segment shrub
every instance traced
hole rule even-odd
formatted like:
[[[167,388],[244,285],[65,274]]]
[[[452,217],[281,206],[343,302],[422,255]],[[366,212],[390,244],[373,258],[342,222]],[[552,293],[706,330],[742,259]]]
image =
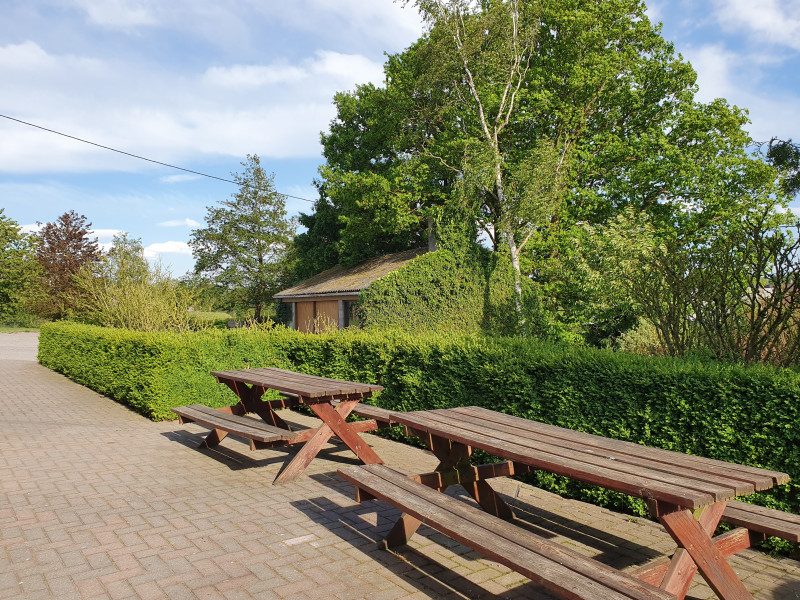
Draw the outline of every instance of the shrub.
[[[760,502],[799,513],[800,507],[800,373],[766,366],[747,366],[696,359],[658,358],[537,342],[529,339],[449,335],[412,336],[398,332],[345,331],[311,336],[286,329],[146,333],[116,330],[69,323],[52,323],[41,326],[39,362],[83,384],[128,404],[154,419],[173,419],[169,407],[200,402],[215,407],[233,403],[233,394],[207,374],[212,370],[273,366],[324,376],[380,384],[386,389],[371,400],[378,406],[404,411],[475,405],[568,428],[662,448],[787,472],[795,481],[756,498]],[[543,474],[536,481],[550,490],[642,513],[645,508],[627,497]]]
[[[75,295],[72,303],[75,308],[73,316],[87,323],[111,327],[125,328],[140,331],[157,331],[167,329],[187,330],[190,325],[190,308],[194,299],[194,293],[189,287],[178,284],[160,264],[150,265],[145,257],[140,240],[132,240],[125,235],[115,236],[111,250],[99,260],[84,267],[74,278]]]

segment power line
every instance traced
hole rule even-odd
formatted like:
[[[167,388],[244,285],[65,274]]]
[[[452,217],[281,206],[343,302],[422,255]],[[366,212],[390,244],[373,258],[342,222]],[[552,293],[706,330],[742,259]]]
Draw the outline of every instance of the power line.
[[[80,138],[38,125],[5,115],[0,114],[0,117],[13,121],[48,132],[107,150],[149,162],[201,176],[237,185],[245,185],[252,188],[249,184],[241,184],[235,181],[196,171],[177,166],[134,154]],[[315,201],[293,195],[277,192],[281,195],[286,197],[314,203]]]

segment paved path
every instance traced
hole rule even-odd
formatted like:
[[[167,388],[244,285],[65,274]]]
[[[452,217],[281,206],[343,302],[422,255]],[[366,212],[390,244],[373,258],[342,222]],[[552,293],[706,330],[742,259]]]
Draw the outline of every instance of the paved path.
[[[346,447],[330,445],[298,481],[281,486],[270,485],[287,454],[282,450],[251,452],[244,445],[228,437],[219,451],[196,450],[202,426],[151,422],[115,402],[75,384],[35,363],[36,333],[0,334],[0,599],[190,599],[523,598],[549,597],[518,575],[430,531],[396,554],[380,549],[379,541],[397,514],[379,503],[354,504],[350,487],[334,475],[337,466],[353,462]],[[675,548],[657,524],[568,501],[507,479],[498,486],[533,529],[620,568]],[[734,566],[758,600],[800,600],[800,562],[787,558],[775,558],[750,550],[735,558]],[[369,435],[369,441],[391,466],[408,471],[431,468],[436,462],[428,453]],[[692,598],[712,598],[712,592],[701,582],[692,588]],[[313,421],[291,412],[288,418],[301,424]]]

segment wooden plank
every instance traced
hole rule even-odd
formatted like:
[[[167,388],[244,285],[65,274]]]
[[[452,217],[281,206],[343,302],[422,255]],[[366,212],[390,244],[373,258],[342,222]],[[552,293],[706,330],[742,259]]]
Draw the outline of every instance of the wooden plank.
[[[694,562],[689,552],[683,548],[679,548],[673,556],[660,587],[676,595],[679,600],[683,600],[687,594],[697,570],[697,566]],[[702,530],[710,538],[715,531],[727,503],[720,502],[703,509],[697,520]],[[659,511],[660,515],[666,511]]]
[[[502,432],[503,436],[510,435],[576,451],[603,459],[639,466],[653,471],[652,478],[667,481],[674,481],[674,477],[679,477],[684,481],[697,481],[734,490],[736,495],[747,495],[755,492],[755,482],[743,481],[738,472],[732,471],[727,475],[723,473],[712,473],[682,464],[681,455],[675,460],[668,462],[667,458],[676,458],[672,452],[655,449],[657,453],[635,451],[646,447],[634,444],[620,448],[598,446],[593,437],[588,439],[563,435],[554,435],[550,432],[539,431],[534,422],[513,417],[514,421],[509,420],[495,421],[456,409],[452,411],[461,419],[481,426],[487,434]],[[764,478],[761,487],[771,485],[772,479]],[[658,471],[668,474],[669,478],[665,479],[657,475]],[[705,490],[704,486],[696,487],[692,489]],[[528,427],[529,422],[534,427]]]
[[[637,600],[674,599],[673,596],[591,559],[489,515],[478,509],[421,485],[382,465],[370,465],[363,467],[351,467],[338,470],[342,477],[449,537],[517,571],[561,597],[598,600],[615,599]]]
[[[488,421],[496,420],[515,423],[519,426],[547,433],[555,437],[577,440],[602,448],[637,454],[668,463],[678,461],[683,465],[691,467],[701,471],[705,469],[710,473],[720,473],[754,483],[757,490],[770,488],[774,485],[782,485],[789,481],[788,474],[751,466],[711,459],[705,457],[660,449],[572,430],[500,413],[479,407],[452,408],[452,412],[476,415]],[[767,484],[762,483],[765,479],[771,481]],[[760,488],[759,485],[768,485]]]
[[[275,368],[260,368],[229,371],[212,371],[211,374],[219,379],[229,379],[253,385],[261,386],[309,398],[316,398],[322,396],[331,396],[353,394],[362,394],[369,395],[374,392],[382,390],[382,386],[321,377]]]
[[[313,431],[307,441],[289,463],[285,465],[276,478],[273,483],[277,484],[292,481],[308,466],[322,448],[335,433],[356,455],[359,459],[366,463],[382,463],[381,459],[375,453],[349,426],[344,420],[351,412],[358,400],[342,401],[335,409],[328,403],[320,403],[311,405],[312,411],[323,420],[323,426]]]
[[[693,517],[690,511],[683,510],[661,515],[659,520],[678,544],[688,552],[703,577],[715,593],[723,600],[752,600],[752,596],[746,589],[733,570],[698,522]]]
[[[434,421],[427,417],[427,413],[404,413],[397,418],[400,422],[415,427],[435,432],[439,435],[463,444],[484,450],[496,456],[585,482],[594,484],[637,497],[658,499],[694,509],[713,503],[714,499],[711,495],[687,488],[624,473],[610,468],[588,464],[554,454],[537,451],[529,447],[447,425]]]
[[[664,463],[658,463],[659,469],[650,469],[648,463],[642,464],[633,460],[618,460],[616,455],[600,455],[571,447],[579,445],[565,443],[554,445],[547,436],[528,433],[521,435],[519,429],[497,424],[488,428],[486,421],[471,417],[433,412],[430,418],[451,426],[460,427],[467,431],[495,436],[500,440],[516,443],[541,452],[545,452],[572,459],[582,463],[604,467],[624,473],[695,490],[708,494],[716,500],[730,499],[736,496],[736,489],[730,485],[719,485],[712,482],[669,472]],[[748,490],[752,492],[752,485]]]
[[[736,528],[712,539],[723,557],[728,557],[736,554],[754,545],[754,540],[748,530],[744,528]],[[664,557],[637,568],[627,571],[628,574],[653,585],[660,585],[672,561],[669,557]]]
[[[272,426],[251,418],[228,413],[201,405],[192,405],[192,406],[172,408],[172,410],[183,418],[204,425],[250,439],[266,442],[281,440],[291,440],[297,435],[287,430]]]
[[[762,533],[769,536],[774,536],[800,544],[800,516],[777,510],[741,502],[729,502],[721,520],[726,523]]]
[[[356,402],[350,407],[343,406],[348,402],[343,402],[336,408],[329,404],[322,403],[312,405],[311,409],[333,432],[364,464],[382,464],[383,462],[362,437],[357,434],[350,424],[345,422],[345,417],[355,408]]]
[[[351,413],[366,418],[374,419],[378,421],[385,422],[391,425],[395,424],[396,422],[394,418],[397,413],[398,412],[362,403],[359,404]]]

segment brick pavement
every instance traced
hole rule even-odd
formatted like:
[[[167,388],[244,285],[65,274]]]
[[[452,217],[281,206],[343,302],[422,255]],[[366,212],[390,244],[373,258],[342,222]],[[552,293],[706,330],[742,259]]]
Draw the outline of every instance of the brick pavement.
[[[36,364],[36,333],[0,334],[0,599],[140,599],[463,598],[548,598],[543,592],[518,575],[429,530],[395,554],[381,549],[379,542],[397,514],[380,503],[354,504],[350,487],[335,476],[337,466],[354,462],[346,447],[331,444],[298,481],[281,486],[270,485],[289,451],[267,450],[252,453],[241,443],[229,437],[217,451],[195,449],[204,427],[153,422]],[[511,480],[496,480],[500,492],[506,495],[527,527],[622,569],[675,548],[658,524],[565,500]],[[746,550],[732,562],[758,600],[800,600],[800,562]],[[436,463],[428,453],[370,435],[368,440],[389,464],[407,472],[430,468]],[[694,599],[712,598],[714,594],[701,582],[690,591]],[[313,424],[313,420],[292,412],[287,418],[299,424]]]

